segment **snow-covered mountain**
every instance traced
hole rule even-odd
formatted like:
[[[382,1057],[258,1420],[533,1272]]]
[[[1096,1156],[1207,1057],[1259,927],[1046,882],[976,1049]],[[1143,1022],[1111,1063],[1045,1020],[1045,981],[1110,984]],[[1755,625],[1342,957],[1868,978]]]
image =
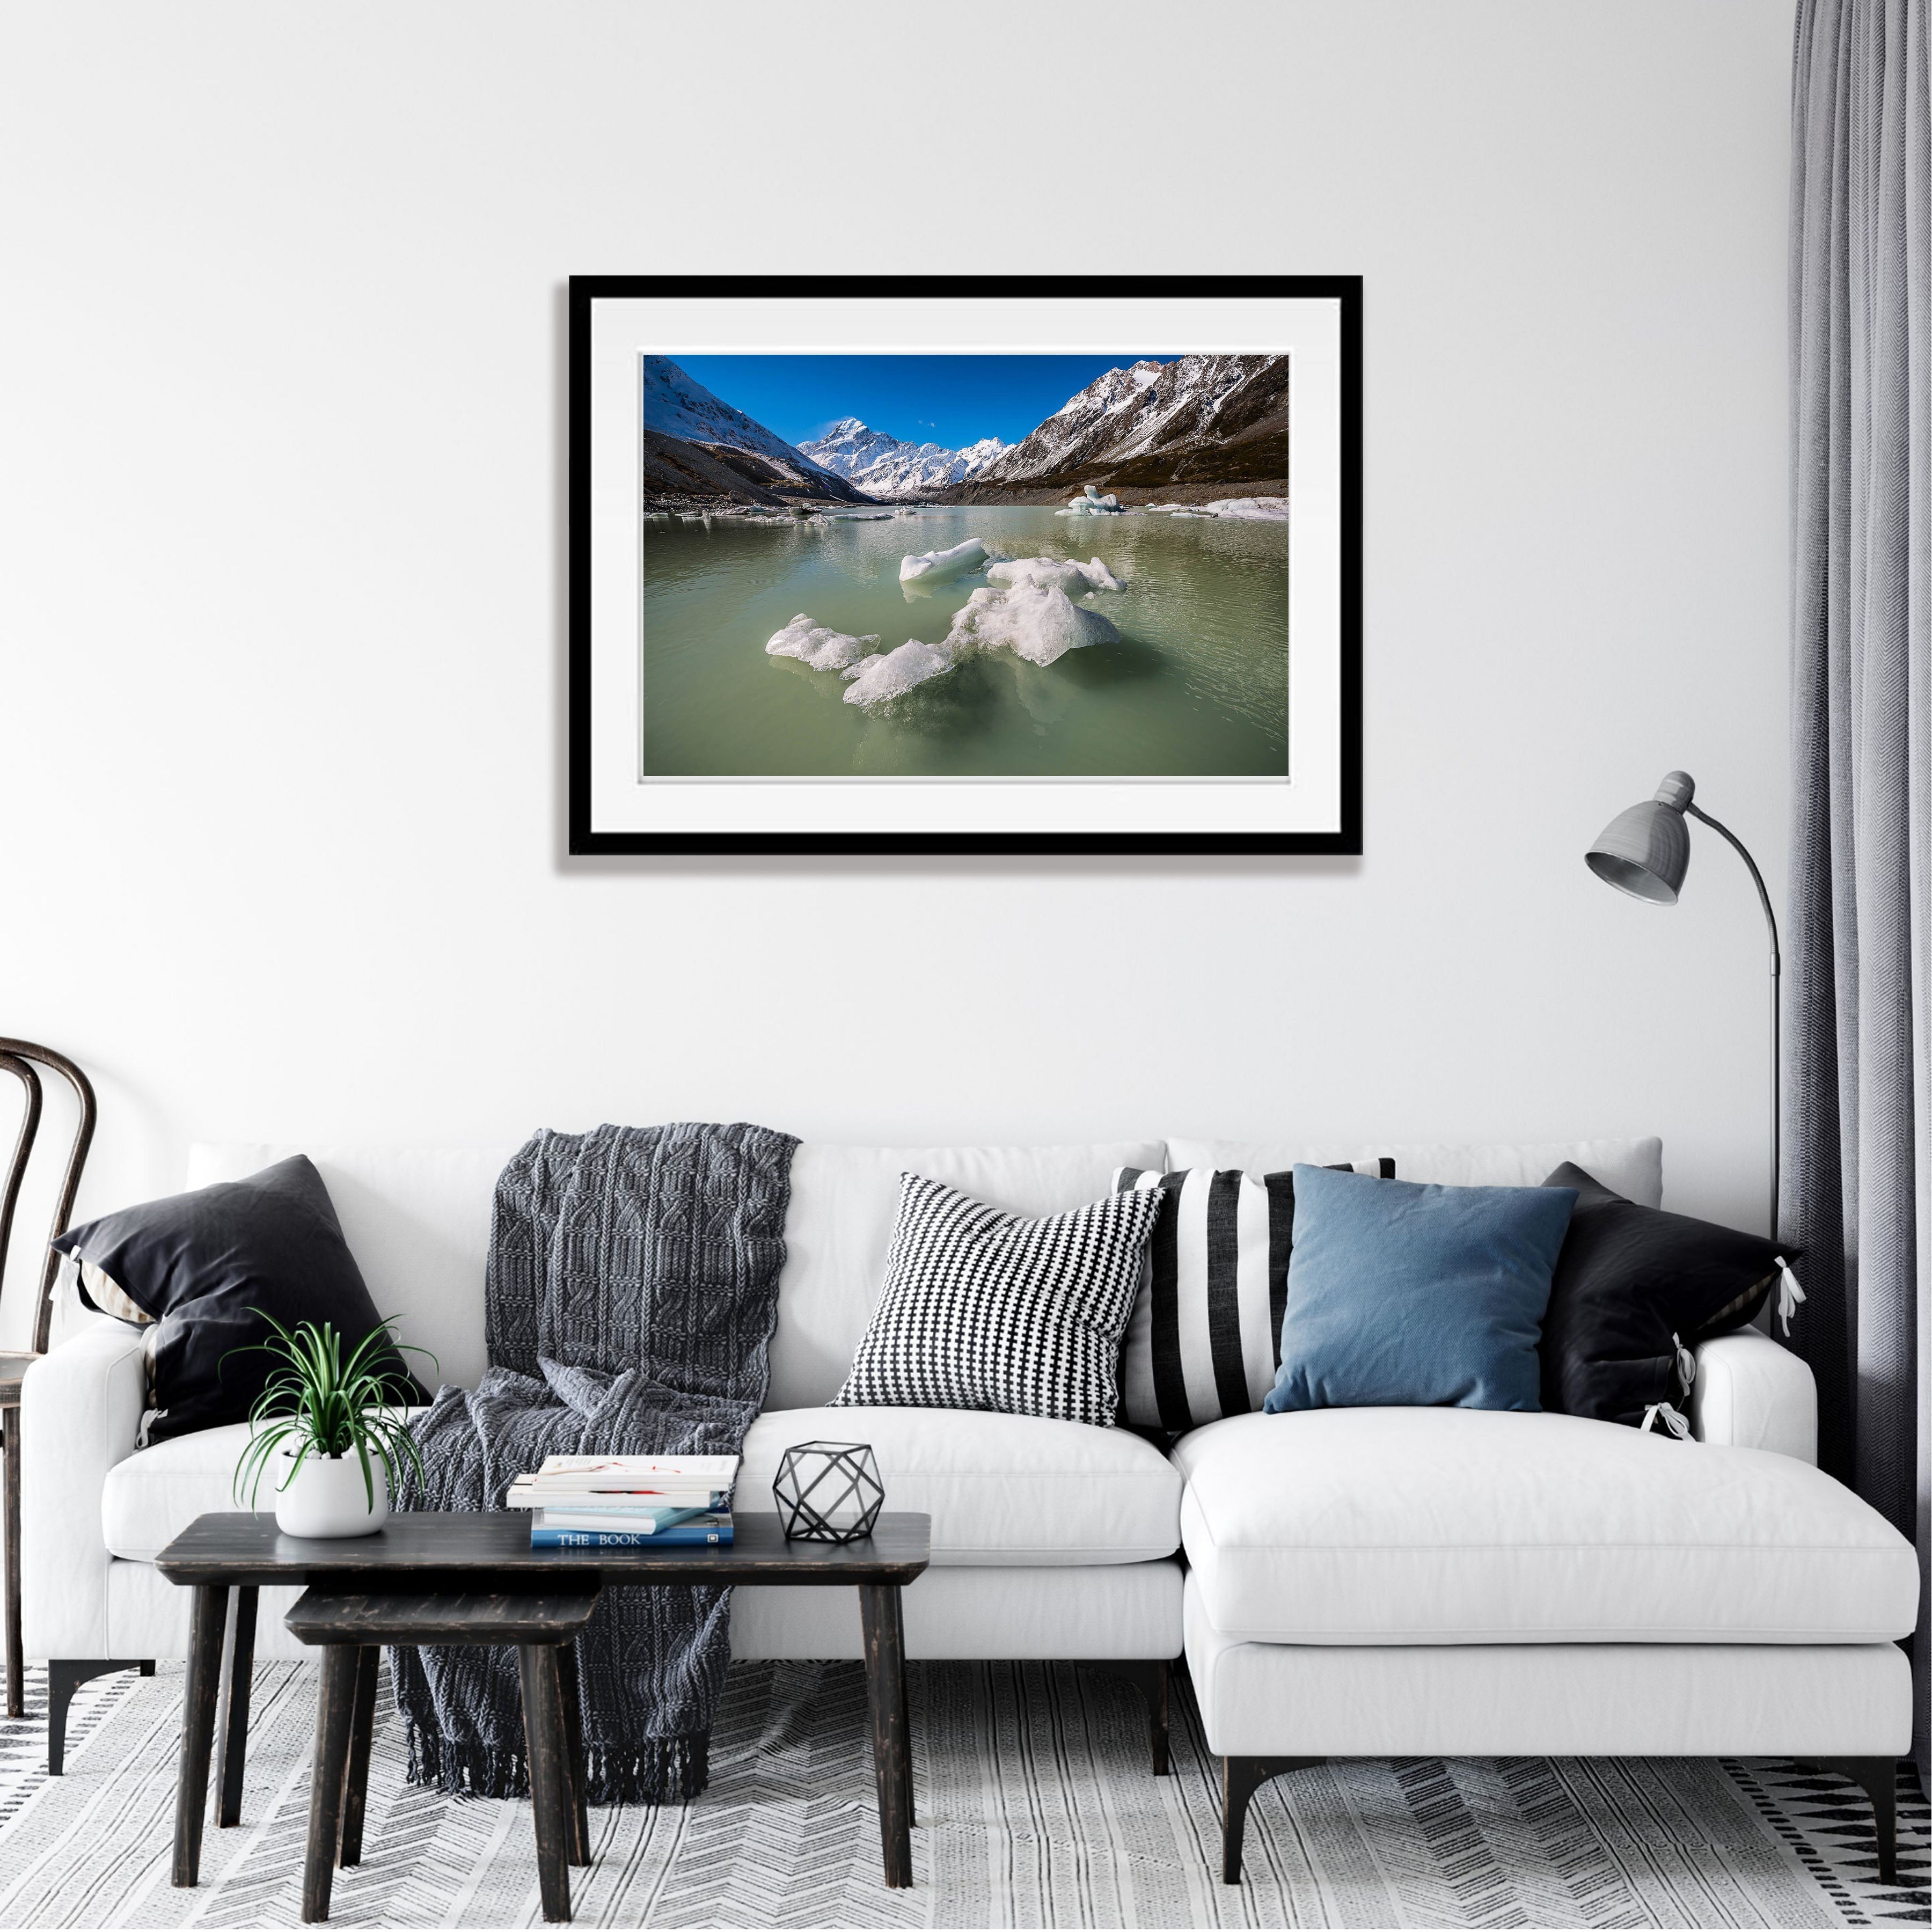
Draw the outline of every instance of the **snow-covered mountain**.
[[[799,446],[800,453],[815,465],[847,478],[869,496],[883,498],[907,498],[967,481],[1011,447],[996,437],[985,438],[963,449],[952,449],[932,442],[914,445],[871,428],[854,417],[836,424],[824,436]]]
[[[1288,356],[1277,355],[1193,354],[1164,363],[1150,359],[1106,371],[1015,447],[985,466],[972,480],[990,494],[992,486],[1036,490],[1095,481],[1107,487],[1284,478],[1288,475]]]
[[[645,495],[726,493],[758,501],[780,501],[800,496],[853,500],[860,494],[843,476],[821,466],[756,420],[715,395],[668,357],[646,356],[641,359]]]

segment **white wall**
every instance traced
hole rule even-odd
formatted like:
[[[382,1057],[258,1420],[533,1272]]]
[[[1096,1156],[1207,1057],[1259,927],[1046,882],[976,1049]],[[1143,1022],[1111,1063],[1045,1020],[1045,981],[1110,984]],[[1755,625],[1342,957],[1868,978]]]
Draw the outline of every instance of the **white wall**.
[[[1580,856],[1604,820],[1680,764],[1782,883],[1785,812],[1784,245],[1789,0],[1451,0],[1450,4],[926,6],[94,4],[43,0],[0,14],[0,1028],[60,1044],[94,1071],[104,1113],[84,1208],[172,1188],[192,1137],[467,1138],[598,1120],[745,1116],[818,1138],[1047,1140],[1152,1132],[1496,1138],[1660,1132],[1674,1204],[1750,1223],[1762,1202],[1764,986],[1758,914],[1742,868],[1700,830],[1684,902],[1658,913],[1597,885]],[[1358,862],[572,862],[562,856],[562,283],[590,272],[1360,272],[1366,279],[1366,856]]]

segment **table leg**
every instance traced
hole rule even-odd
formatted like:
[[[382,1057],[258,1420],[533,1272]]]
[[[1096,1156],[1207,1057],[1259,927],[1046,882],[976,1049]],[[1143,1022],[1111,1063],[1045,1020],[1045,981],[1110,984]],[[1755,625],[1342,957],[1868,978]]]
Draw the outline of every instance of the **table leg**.
[[[182,1743],[178,1788],[172,1882],[176,1887],[193,1887],[197,1882],[226,1612],[227,1586],[206,1584],[195,1586],[184,1699]]]
[[[586,1775],[577,1652],[574,1640],[558,1647],[557,1655],[563,1717],[566,1769],[569,1780],[572,1864],[583,1867],[592,1862],[587,1813]]]
[[[359,1648],[349,1748],[345,1768],[340,1824],[340,1866],[348,1868],[360,1864],[380,1650],[373,1645]]]
[[[232,1618],[229,1619],[227,1667],[222,1680],[221,1706],[218,1724],[216,1783],[218,1794],[217,1826],[232,1827],[240,1823],[252,1684],[252,1674],[259,1593],[257,1587],[244,1586],[234,1590]]]
[[[349,1753],[361,1646],[330,1644],[322,1648],[321,1682],[317,1706],[310,1798],[303,1880],[302,1918],[304,1924],[326,1921],[329,1913],[334,1869],[340,1842],[344,1777]]]
[[[883,1843],[885,1882],[889,1888],[904,1888],[912,1884],[909,1744],[898,1586],[861,1583],[860,1591],[865,1662]]]
[[[520,1645],[518,1652],[543,1915],[547,1922],[566,1922],[571,1918],[569,1868],[571,1800],[565,1762],[567,1748],[556,1646]]]
[[[4,1637],[6,1654],[6,1712],[9,1719],[24,1718],[24,1666],[21,1624],[20,1516],[20,1407],[10,1404],[0,1410],[0,1437],[4,1437],[4,1532],[5,1568]]]

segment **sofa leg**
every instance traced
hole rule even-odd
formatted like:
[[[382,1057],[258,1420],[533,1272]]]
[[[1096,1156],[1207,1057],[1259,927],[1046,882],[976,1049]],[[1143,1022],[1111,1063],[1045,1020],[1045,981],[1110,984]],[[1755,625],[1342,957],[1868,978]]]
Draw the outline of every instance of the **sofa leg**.
[[[1873,1807],[1880,1882],[1888,1886],[1897,1885],[1896,1762],[1884,1758],[1848,1759],[1820,1758],[1801,1760],[1823,1771],[1842,1776],[1858,1785],[1868,1795]]]
[[[74,1691],[82,1684],[103,1675],[128,1669],[138,1669],[142,1675],[152,1676],[154,1670],[154,1660],[54,1660],[49,1662],[48,1768],[50,1776],[63,1774],[66,1721]]]
[[[1169,1702],[1172,1666],[1169,1660],[1139,1660],[1101,1659],[1082,1660],[1083,1667],[1126,1681],[1140,1690],[1149,1708],[1151,1774],[1160,1778],[1169,1774]]]
[[[1243,1844],[1246,1814],[1252,1796],[1262,1784],[1286,1773],[1319,1765],[1326,1760],[1319,1757],[1268,1757],[1228,1756],[1223,1760],[1222,1882],[1231,1886],[1240,1882]]]

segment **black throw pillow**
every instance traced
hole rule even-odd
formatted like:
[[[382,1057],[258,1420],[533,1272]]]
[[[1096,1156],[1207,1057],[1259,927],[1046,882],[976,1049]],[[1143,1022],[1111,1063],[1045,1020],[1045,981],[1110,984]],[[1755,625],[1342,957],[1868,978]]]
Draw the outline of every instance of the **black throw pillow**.
[[[319,1173],[306,1156],[296,1155],[242,1181],[217,1184],[112,1213],[61,1236],[53,1244],[94,1268],[159,1327],[153,1332],[151,1442],[245,1419],[276,1366],[265,1353],[230,1354],[272,1337],[261,1310],[291,1329],[302,1320],[335,1327],[346,1353],[380,1325],[380,1318]],[[429,1400],[392,1348],[379,1366],[391,1375],[398,1400]]]
[[[1546,1410],[1640,1427],[1654,1405],[1683,1408],[1690,1387],[1678,1352],[1752,1320],[1778,1280],[1780,1258],[1796,1260],[1802,1250],[1768,1239],[1635,1204],[1610,1190],[1574,1163],[1564,1162],[1543,1184],[1576,1189],[1578,1196],[1557,1264],[1540,1346],[1542,1405]]]

